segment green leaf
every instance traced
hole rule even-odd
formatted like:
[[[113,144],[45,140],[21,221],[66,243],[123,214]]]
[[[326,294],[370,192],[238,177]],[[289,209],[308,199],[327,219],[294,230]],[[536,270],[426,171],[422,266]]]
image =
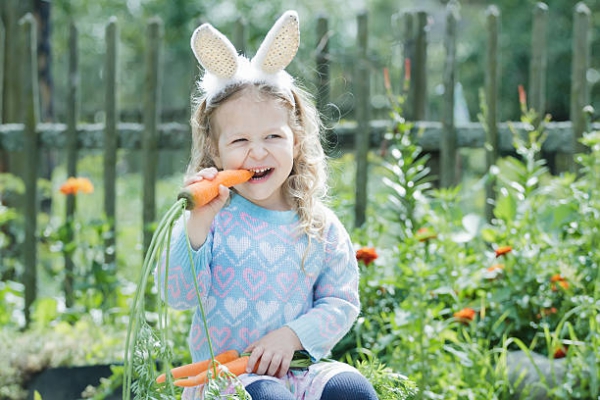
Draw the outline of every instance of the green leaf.
[[[509,194],[505,194],[507,195],[501,196],[497,199],[496,206],[494,210],[494,214],[496,217],[505,221],[513,221],[516,216],[517,203],[514,197]]]

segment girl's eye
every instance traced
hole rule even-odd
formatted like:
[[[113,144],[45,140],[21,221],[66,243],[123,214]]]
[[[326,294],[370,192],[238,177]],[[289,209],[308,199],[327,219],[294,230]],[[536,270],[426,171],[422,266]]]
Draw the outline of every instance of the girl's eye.
[[[270,134],[272,135],[268,135],[267,138],[270,139],[279,138],[282,136],[278,134]]]
[[[237,138],[239,139],[234,139],[232,142],[232,144],[239,143],[244,141],[247,139],[241,138]]]

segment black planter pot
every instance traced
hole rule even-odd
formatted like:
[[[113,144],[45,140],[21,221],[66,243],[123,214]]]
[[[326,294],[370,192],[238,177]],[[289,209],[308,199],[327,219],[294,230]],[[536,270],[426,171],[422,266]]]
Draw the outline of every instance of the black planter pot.
[[[99,386],[101,378],[107,378],[111,376],[112,372],[109,365],[92,365],[94,366],[64,367],[52,368],[45,370],[34,377],[30,382],[28,386],[28,400],[33,400],[35,391],[39,392],[43,400],[80,400],[82,393],[88,385]],[[114,394],[105,398],[108,400],[115,400],[122,399],[122,394],[121,389],[117,389]]]

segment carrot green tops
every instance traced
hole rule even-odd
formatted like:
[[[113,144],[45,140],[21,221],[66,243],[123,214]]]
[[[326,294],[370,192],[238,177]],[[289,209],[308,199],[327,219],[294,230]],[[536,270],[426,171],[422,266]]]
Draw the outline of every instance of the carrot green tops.
[[[347,232],[334,214],[329,212],[324,241],[312,240],[303,266],[302,260],[308,245],[307,235],[296,235],[298,217],[294,211],[271,211],[255,205],[239,195],[232,193],[231,202],[221,210],[213,222],[210,232],[205,242],[192,256],[215,355],[231,348],[241,352],[250,344],[271,331],[286,325],[296,333],[304,347],[315,361],[324,357],[351,327],[359,313],[358,272],[354,249]],[[168,271],[168,304],[177,309],[196,308],[189,337],[189,342],[193,361],[210,358],[204,327],[198,305],[183,220],[179,220],[173,234]],[[164,264],[159,282],[164,282]]]

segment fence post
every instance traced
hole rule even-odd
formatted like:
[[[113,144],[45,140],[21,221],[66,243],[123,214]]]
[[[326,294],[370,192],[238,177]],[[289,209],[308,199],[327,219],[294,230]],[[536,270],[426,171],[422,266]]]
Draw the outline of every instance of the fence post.
[[[442,116],[443,136],[441,141],[440,164],[440,183],[441,187],[450,187],[456,184],[457,175],[456,171],[457,165],[457,157],[456,130],[454,124],[454,91],[456,79],[456,28],[458,16],[458,5],[453,0],[447,5],[446,26],[446,32],[444,44],[446,51],[443,76],[444,88],[444,95]]]
[[[412,120],[426,120],[427,78],[427,15],[426,11],[418,11],[416,14],[416,31],[414,53],[414,59],[410,61],[413,68],[411,68],[411,91],[413,91]]]
[[[77,128],[76,126],[78,118],[77,95],[79,82],[78,61],[78,31],[73,21],[71,20],[69,38],[69,66],[67,84],[66,125],[67,125],[66,138],[67,177],[77,176]],[[72,257],[72,252],[68,251],[64,253],[65,269],[64,287],[65,295],[65,304],[68,309],[74,305],[74,292],[73,288],[74,278],[74,265]],[[68,243],[72,242],[74,238],[73,226],[74,216],[76,208],[76,195],[68,195],[66,198],[65,218],[68,226],[66,239]]]
[[[499,73],[498,69],[499,61],[500,12],[497,6],[491,5],[486,11],[488,30],[487,52],[485,82],[485,94],[486,110],[483,123],[485,123],[484,129],[486,136],[486,144],[485,148],[486,156],[486,169],[489,175],[485,185],[486,200],[485,203],[485,216],[488,221],[492,220],[495,200],[496,196],[495,189],[495,176],[491,172],[491,168],[496,164],[498,157],[498,148],[499,144],[498,137],[498,87]]]
[[[238,52],[243,53],[241,54],[246,54],[247,40],[248,42],[247,35],[247,23],[245,17],[239,17],[236,21],[234,25],[233,33],[232,37],[233,39],[233,43]]]
[[[394,18],[393,23],[399,28],[403,28],[401,33],[399,32],[403,46],[403,53],[402,55],[404,60],[403,67],[402,76],[407,77],[408,73],[405,69],[407,65],[406,61],[408,60],[411,66],[414,62],[415,55],[416,51],[415,48],[414,19],[414,12],[402,12],[399,16]],[[414,115],[415,101],[414,81],[412,79],[407,91],[403,111],[404,116],[407,120],[414,121],[415,119]],[[411,68],[411,73],[417,68]]]
[[[367,13],[364,11],[357,16],[357,55],[354,80],[355,85],[357,129],[355,135],[356,178],[355,181],[356,186],[355,191],[355,219],[354,223],[355,227],[359,227],[363,225],[366,219],[367,190],[368,155],[370,140],[370,130],[369,117],[370,101],[369,97],[370,91],[370,79],[367,50],[368,46]]]
[[[329,41],[330,35],[328,25],[328,18],[324,15],[317,16],[316,35],[317,39],[316,48],[316,84],[317,88],[316,93],[316,105],[324,123],[328,126],[331,119],[330,113],[326,111],[330,100],[330,90],[329,83],[330,79],[329,60]]]
[[[160,117],[161,59],[162,31],[162,21],[156,16],[148,22],[147,33],[147,45],[145,65],[146,65],[144,105],[144,129],[142,138],[143,180],[143,249],[145,254],[150,245],[154,229],[153,226],[156,214],[156,181],[158,152],[157,148],[158,126]]]
[[[574,9],[573,30],[573,57],[572,61],[570,118],[573,125],[573,155],[586,151],[586,147],[579,141],[581,139],[586,128],[586,118],[583,109],[589,102],[589,90],[586,76],[590,63],[590,9],[582,2],[578,2]],[[569,159],[571,172],[575,172],[578,169],[574,157]]]
[[[116,200],[116,157],[118,142],[117,121],[118,117],[117,106],[117,94],[118,34],[117,20],[114,16],[110,18],[105,30],[106,42],[105,81],[105,112],[104,155],[104,209],[108,226],[108,230],[105,234],[104,243],[105,248],[104,255],[104,260],[105,266],[112,270],[115,266],[116,254],[116,222],[115,218]]]
[[[35,18],[28,12],[19,22],[21,40],[22,100],[21,106],[22,120],[24,127],[24,154],[25,162],[24,169],[25,197],[24,201],[25,229],[24,242],[22,247],[24,267],[23,282],[25,289],[25,307],[24,312],[26,324],[30,323],[31,312],[30,308],[37,296],[37,223],[38,207],[37,184],[38,156],[37,125],[39,121],[39,98],[37,74],[37,40],[36,36],[37,28]]]

